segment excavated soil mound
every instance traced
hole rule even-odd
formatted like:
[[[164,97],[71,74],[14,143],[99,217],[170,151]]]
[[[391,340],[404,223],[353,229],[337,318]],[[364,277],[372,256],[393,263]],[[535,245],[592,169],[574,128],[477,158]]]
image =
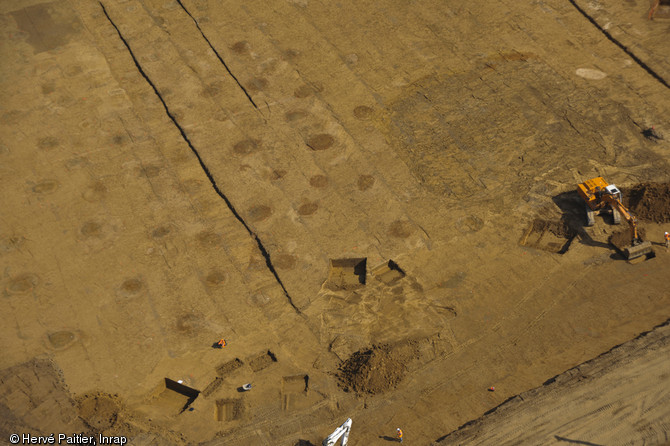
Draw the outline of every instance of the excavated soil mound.
[[[609,241],[611,244],[621,251],[623,251],[627,248],[631,246],[632,240],[630,229],[626,228],[626,229],[621,230],[614,233],[610,236]],[[646,232],[644,228],[638,227],[638,236],[643,240],[645,240]]]
[[[630,210],[640,219],[657,223],[665,223],[670,222],[670,183],[642,183],[632,188],[628,193]]]
[[[352,390],[357,393],[379,394],[389,390],[395,388],[402,379],[406,371],[405,362],[396,351],[387,345],[374,346],[367,350],[360,350],[352,354],[340,367],[337,375],[340,382],[340,386],[346,391]]]
[[[119,420],[119,413],[121,409],[120,404],[116,397],[102,393],[93,393],[84,395],[78,399],[79,407],[79,414],[81,419],[91,428],[97,432],[102,432],[115,426]]]

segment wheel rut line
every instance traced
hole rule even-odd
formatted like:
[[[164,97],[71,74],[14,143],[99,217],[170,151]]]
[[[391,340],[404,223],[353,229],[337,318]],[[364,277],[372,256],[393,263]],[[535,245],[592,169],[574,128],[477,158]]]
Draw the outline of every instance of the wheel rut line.
[[[164,99],[153,82],[148,76],[139,63],[129,44],[123,36],[118,27],[110,17],[103,3],[99,2],[103,12],[109,23],[113,26],[122,42],[123,42],[137,69],[140,74],[151,87],[161,103],[167,115],[173,123],[180,133],[183,139],[196,157],[200,165],[218,196],[223,199],[229,209],[236,219],[241,223],[248,233],[255,241],[266,262],[266,266],[280,286],[288,302],[297,313],[304,316],[302,312],[297,308],[272,263],[271,258],[269,253],[256,233],[252,230],[233,205],[226,195],[222,192],[198,151],[187,136],[185,131],[171,112]]]
[[[609,40],[620,48],[642,68],[664,86],[670,89],[670,84],[660,75],[650,67],[637,56],[627,47],[615,38],[606,30],[598,24],[598,22],[576,3],[576,0],[568,0],[575,8],[579,12],[590,22]]]
[[[198,22],[188,10],[184,5],[181,0],[177,0],[177,2],[184,11],[192,20],[203,38],[207,43],[218,59],[232,78],[243,92],[247,98],[254,108],[260,112],[257,105],[253,100],[251,96],[247,90],[240,82],[237,78],[232,72],[222,57],[209,40],[204,33],[200,26]]]

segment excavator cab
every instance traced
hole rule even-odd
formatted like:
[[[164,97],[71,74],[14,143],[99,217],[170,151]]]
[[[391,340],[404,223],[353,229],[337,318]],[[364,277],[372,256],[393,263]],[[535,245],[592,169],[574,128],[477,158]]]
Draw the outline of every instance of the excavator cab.
[[[608,184],[601,176],[587,181],[578,185],[578,193],[585,200],[586,208],[587,226],[593,226],[595,223],[595,215],[601,211],[611,209],[614,224],[619,224],[621,221],[621,215],[618,211],[615,206],[608,205],[609,200],[603,199],[606,195],[610,197],[615,201],[621,203],[622,199],[622,192],[613,184]]]

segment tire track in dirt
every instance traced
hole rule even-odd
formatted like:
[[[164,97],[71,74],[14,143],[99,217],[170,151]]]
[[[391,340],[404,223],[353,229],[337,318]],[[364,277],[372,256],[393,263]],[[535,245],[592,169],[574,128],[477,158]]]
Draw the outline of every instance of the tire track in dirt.
[[[257,111],[258,107],[250,95],[245,87],[241,84],[237,78],[232,72],[226,63],[203,32],[198,22],[183,4],[181,0],[177,0],[177,2],[184,11],[193,21],[198,30],[218,59],[222,64],[226,70],[237,84],[242,90],[250,102]]]
[[[575,8],[579,12],[590,22],[609,40],[620,48],[642,68],[664,86],[670,89],[670,84],[662,77],[637,56],[627,47],[613,37],[610,33],[597,23],[598,22],[576,3],[576,0],[568,0]]]
[[[129,53],[138,71],[151,87],[161,103],[167,115],[173,123],[180,133],[183,139],[196,157],[200,165],[210,182],[216,193],[226,204],[231,212],[235,217],[244,227],[249,234],[255,241],[261,253],[265,259],[266,265],[281,288],[291,306],[298,314],[303,315],[294,303],[292,298],[279,277],[272,263],[271,258],[269,253],[258,236],[249,226],[241,216],[227,197],[220,189],[211,173],[198,152],[175,117],[170,111],[164,99],[153,82],[148,76],[139,63],[130,46],[114,22],[109,15],[103,3],[99,2],[103,12],[109,23],[113,26]]]

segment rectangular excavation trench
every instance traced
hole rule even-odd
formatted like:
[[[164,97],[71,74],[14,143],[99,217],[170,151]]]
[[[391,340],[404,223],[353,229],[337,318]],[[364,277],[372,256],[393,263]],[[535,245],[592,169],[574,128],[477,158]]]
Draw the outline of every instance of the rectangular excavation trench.
[[[564,254],[568,250],[571,243],[576,236],[576,232],[563,221],[551,221],[538,218],[532,221],[522,237],[520,241],[520,245],[559,254]]]
[[[330,259],[330,265],[329,274],[327,282],[327,287],[334,290],[346,290],[358,288],[365,285],[366,281],[367,258],[343,258],[339,259]]]
[[[251,359],[248,363],[253,372],[258,372],[268,367],[275,362],[278,362],[276,357],[269,349],[268,351],[257,356]]]
[[[154,408],[165,415],[176,415],[187,410],[199,395],[200,391],[166,377],[156,392],[156,396],[151,403]]]
[[[377,267],[372,270],[372,275],[378,280],[382,282],[387,285],[393,285],[398,281],[406,276],[405,272],[401,269],[397,263],[390,259],[388,262]]]
[[[225,421],[232,421],[241,419],[244,412],[244,405],[242,399],[221,399],[216,401],[215,412],[215,420],[220,422]]]

